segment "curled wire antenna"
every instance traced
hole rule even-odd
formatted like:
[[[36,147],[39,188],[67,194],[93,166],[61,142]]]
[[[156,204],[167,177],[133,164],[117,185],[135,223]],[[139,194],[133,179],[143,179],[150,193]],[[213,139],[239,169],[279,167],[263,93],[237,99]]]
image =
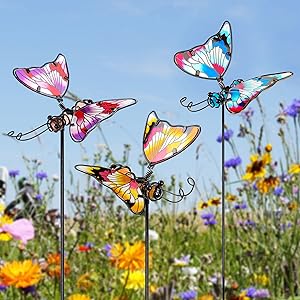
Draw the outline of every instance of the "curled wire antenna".
[[[148,180],[153,173],[153,167],[155,166],[150,164],[148,167],[148,170],[146,174],[144,175],[144,179]]]
[[[24,133],[20,132],[16,134],[15,133],[14,131],[11,131],[4,135],[14,138],[19,141],[27,141],[35,138],[39,136],[45,132],[49,130],[48,123],[48,122],[44,124],[43,124],[32,130]],[[36,134],[32,135],[34,132],[39,131]],[[42,128],[46,126],[46,128],[44,129]],[[42,130],[40,131],[38,130]]]
[[[11,131],[4,135],[14,138],[19,141],[27,141],[35,138],[47,131],[56,132],[57,132],[63,129],[66,124],[66,122],[64,118],[64,114],[62,114],[58,116],[48,116],[48,120],[47,123],[43,124],[32,130],[25,133],[20,132],[16,135],[14,131]],[[34,135],[32,134],[35,133]]]
[[[187,97],[182,97],[180,100],[180,104],[184,107],[188,109],[189,111],[193,112],[197,112],[202,110],[208,107],[209,105],[208,100],[206,99],[195,104],[194,103],[193,101],[189,101],[186,105],[187,99],[188,101]],[[197,106],[200,105],[205,102],[208,104],[206,105],[201,107],[197,109]],[[191,108],[195,108],[196,106],[196,109],[195,110]]]
[[[195,186],[195,182],[193,178],[192,177],[188,177],[187,180],[187,182],[191,187],[190,191],[186,193],[184,191],[182,188],[179,188],[178,194],[173,193],[169,191],[163,190],[164,192],[172,195],[176,197],[181,197],[178,200],[172,201],[166,198],[162,197],[162,198],[168,202],[173,203],[178,203],[182,201],[185,197],[191,194]]]

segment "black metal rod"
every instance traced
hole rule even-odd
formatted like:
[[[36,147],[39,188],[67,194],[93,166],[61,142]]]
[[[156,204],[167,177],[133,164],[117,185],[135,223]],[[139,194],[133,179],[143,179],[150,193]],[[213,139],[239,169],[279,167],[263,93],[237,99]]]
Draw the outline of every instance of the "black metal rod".
[[[145,300],[149,300],[149,247],[150,249],[149,240],[149,199],[145,199]]]
[[[64,129],[61,130],[60,139],[60,271],[61,269],[60,276],[60,298],[64,300],[64,217],[65,213],[64,204]]]
[[[221,118],[222,124],[222,147],[221,152],[222,178],[222,186],[221,184],[222,192],[222,210],[221,214],[222,216],[222,230],[221,228],[222,236],[222,299],[225,300],[225,170],[224,166],[225,158],[225,141],[224,137],[225,127],[225,109],[223,104],[222,106],[222,120]]]

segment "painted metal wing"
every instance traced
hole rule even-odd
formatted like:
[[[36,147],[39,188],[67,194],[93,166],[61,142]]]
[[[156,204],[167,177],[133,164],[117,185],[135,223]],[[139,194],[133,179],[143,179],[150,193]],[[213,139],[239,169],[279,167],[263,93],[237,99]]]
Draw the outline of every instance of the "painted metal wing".
[[[207,79],[218,79],[222,77],[225,73],[230,63],[232,50],[232,44],[231,29],[229,21],[225,21],[222,26],[219,32],[211,37],[203,44],[195,47],[189,50],[182,51],[175,54],[174,59],[175,64],[182,70],[187,73],[194,76]]]
[[[181,125],[174,126],[165,121],[159,119],[154,111],[149,114],[146,124],[144,133],[143,146],[145,156],[150,165],[154,165],[158,163],[162,162],[175,156],[180,153],[193,143],[200,133],[201,129],[200,126],[195,125],[189,126],[179,126]]]
[[[45,63],[42,67],[22,68],[16,68],[12,71],[17,80],[25,86],[33,91],[46,96],[59,99],[63,97],[67,91],[69,82],[69,74],[65,57],[61,54],[59,54],[54,61]]]
[[[135,104],[138,101],[130,98],[128,99],[105,100],[93,103],[91,100],[77,101],[74,107],[72,108],[73,112],[73,116],[70,125],[69,129],[71,138],[76,142],[80,142],[84,140],[88,133],[92,131],[96,126],[97,124],[110,117],[119,110],[128,106]]]
[[[238,113],[245,109],[248,104],[253,100],[264,90],[269,88],[273,85],[280,80],[290,77],[294,73],[290,72],[280,72],[282,73],[277,73],[264,75],[257,77],[244,81],[241,80],[231,86],[227,95],[227,99],[225,104],[227,109],[230,113]]]
[[[142,214],[144,210],[145,205],[145,201],[143,197],[142,192],[139,185],[129,167],[120,165],[116,165],[109,168],[104,168],[99,166],[79,165],[74,166],[77,170],[87,174],[93,177],[100,183],[111,189],[127,206],[133,214]]]

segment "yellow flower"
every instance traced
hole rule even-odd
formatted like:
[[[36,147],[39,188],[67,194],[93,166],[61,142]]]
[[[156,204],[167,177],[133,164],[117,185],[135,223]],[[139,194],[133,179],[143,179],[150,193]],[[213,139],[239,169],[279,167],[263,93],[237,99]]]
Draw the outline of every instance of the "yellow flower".
[[[159,288],[155,285],[151,284],[149,288],[150,292],[151,293],[155,293],[157,290]]]
[[[265,146],[265,151],[267,152],[271,152],[272,150],[272,143],[271,145],[270,143]]]
[[[197,205],[197,209],[200,210],[207,208],[209,205],[208,203],[203,201],[199,201],[199,203]]]
[[[74,294],[70,296],[66,299],[69,300],[91,300],[91,299],[88,295],[80,294]]]
[[[141,269],[144,269],[144,264],[145,258],[144,256],[145,246],[143,242],[139,241],[131,245],[127,242],[125,243],[124,247],[119,244],[115,244],[110,251],[111,254],[110,259],[113,265],[118,268],[133,271]]]
[[[87,290],[93,286],[94,282],[97,278],[97,277],[96,273],[92,272],[92,273],[87,272],[79,277],[77,281],[77,287],[82,290]]]
[[[247,292],[245,291],[243,292],[239,295],[238,300],[251,300],[247,295],[246,297]]]
[[[5,208],[5,207],[4,203],[0,203],[0,214],[2,214],[4,212]]]
[[[256,185],[260,193],[264,194],[269,192],[270,190],[275,188],[275,187],[279,185],[280,181],[280,180],[278,177],[270,176],[266,178],[264,178],[258,181]]]
[[[30,260],[25,260],[23,261],[17,261],[9,262],[3,265],[0,269],[0,279],[4,285],[11,286],[18,288],[24,288],[35,285],[39,282],[42,277],[42,272],[39,265],[34,263]]]
[[[201,297],[197,300],[214,300],[214,299],[213,295],[209,294],[205,294],[207,295],[199,296]]]
[[[208,198],[207,204],[208,202],[209,206],[213,206],[212,205],[216,206],[220,205],[221,201],[221,198],[219,197],[213,197],[209,199]]]
[[[230,193],[227,193],[226,196],[225,195],[227,201],[231,202],[235,202],[238,198],[239,197]]]
[[[2,215],[4,216],[0,216],[0,229],[3,225],[7,224],[9,224],[13,223],[13,219],[10,217],[6,215]],[[12,239],[12,238],[11,234],[3,232],[0,232],[0,241],[8,241]]]
[[[115,264],[119,259],[123,253],[125,249],[124,248],[120,243],[115,243],[117,244],[113,244],[110,250],[110,261],[113,263],[111,264]]]
[[[106,232],[105,230],[105,235],[107,238],[111,238],[113,234],[115,231],[115,229],[113,228],[108,229]]]
[[[291,164],[289,169],[288,172],[290,174],[296,174],[300,173],[300,164]]]
[[[254,274],[254,282],[258,284],[263,286],[267,286],[270,282],[270,281],[269,277],[265,274],[260,275]]]
[[[297,210],[298,206],[297,202],[295,201],[291,201],[293,202],[288,203],[288,208],[290,211],[294,211]]]
[[[258,154],[252,155],[250,156],[251,163],[247,165],[246,170],[246,174],[242,177],[244,180],[253,181],[256,179],[265,177],[266,172],[266,168],[265,170],[266,165],[270,164],[271,160],[272,160],[271,157],[270,153],[265,153],[261,158]]]
[[[144,288],[145,284],[145,276],[144,271],[143,271],[137,270],[139,271],[128,272],[124,272],[121,277],[121,281],[124,286],[125,284],[125,288],[128,289],[133,289],[135,290]]]
[[[55,277],[59,278],[61,273],[60,260],[60,254],[58,253],[50,253],[47,258],[48,267],[47,268],[47,274],[51,277]],[[70,267],[65,258],[64,263],[64,273],[65,275],[69,275],[70,271]]]

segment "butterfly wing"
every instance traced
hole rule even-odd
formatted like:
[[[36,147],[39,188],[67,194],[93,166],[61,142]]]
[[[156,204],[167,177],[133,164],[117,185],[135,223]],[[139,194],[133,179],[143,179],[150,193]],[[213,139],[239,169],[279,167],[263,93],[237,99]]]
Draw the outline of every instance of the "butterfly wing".
[[[264,90],[272,86],[277,82],[282,79],[290,77],[294,73],[290,72],[284,72],[278,73],[273,74],[263,75],[259,77],[255,77],[251,79],[244,81],[240,81],[235,85],[230,88],[227,97],[226,106],[227,110],[231,113],[238,113],[245,109],[246,106],[253,100]]]
[[[108,168],[104,168],[99,166],[77,165],[75,167],[77,170],[87,174],[95,178],[97,181],[111,189],[127,206],[133,214],[142,214],[144,210],[145,205],[143,196],[139,185],[129,167],[119,165]]]
[[[94,103],[87,103],[83,101],[77,101],[73,108],[73,115],[69,129],[71,138],[76,142],[80,142],[85,139],[86,135],[95,128],[97,124],[110,117],[116,112],[121,109],[128,106],[135,104],[137,100],[129,98],[128,99],[105,100]]]
[[[54,61],[45,63],[42,67],[22,68],[17,68],[13,70],[13,74],[19,82],[21,82],[25,86],[33,91],[46,96],[59,99],[63,97],[68,89],[69,79],[69,74],[67,64],[64,55],[59,54]]]
[[[222,26],[219,32],[211,37],[203,44],[195,47],[189,50],[182,51],[175,54],[174,59],[175,64],[182,70],[187,73],[194,76],[207,79],[218,79],[222,77],[225,73],[229,65],[231,59],[232,47],[231,29],[229,21],[225,21]]]
[[[154,165],[161,162],[173,157],[181,152],[191,145],[198,136],[201,130],[200,126],[195,125],[189,126],[174,126],[165,121],[159,119],[154,111],[149,114],[144,133],[143,147],[145,156],[150,165]]]

